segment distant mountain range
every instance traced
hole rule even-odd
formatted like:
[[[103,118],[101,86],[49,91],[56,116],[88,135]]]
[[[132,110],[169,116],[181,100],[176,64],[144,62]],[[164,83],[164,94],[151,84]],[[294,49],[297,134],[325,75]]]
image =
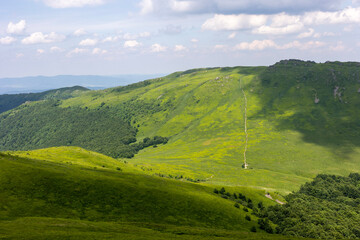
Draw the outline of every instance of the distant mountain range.
[[[122,86],[141,81],[148,79],[156,78],[164,75],[162,74],[150,74],[148,75],[125,75],[107,76],[85,75],[73,75],[45,76],[22,77],[20,78],[0,78],[0,94],[30,93],[42,92],[47,90],[67,87],[76,86],[82,86],[94,90],[109,88],[109,87]]]

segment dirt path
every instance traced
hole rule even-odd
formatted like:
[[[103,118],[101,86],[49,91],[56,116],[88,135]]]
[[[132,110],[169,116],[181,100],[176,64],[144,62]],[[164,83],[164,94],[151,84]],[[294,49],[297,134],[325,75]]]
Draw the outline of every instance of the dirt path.
[[[241,86],[241,79],[240,82],[240,87],[244,96],[244,104],[245,102],[244,111],[244,123],[245,139],[244,156],[244,169],[247,169],[248,167],[246,156],[247,148],[248,144],[248,140],[247,123],[247,98],[245,92]]]
[[[264,195],[266,196],[264,197],[267,197],[269,199],[274,200],[272,196],[268,193]],[[279,201],[281,200],[275,199],[275,203],[276,202],[281,205],[285,204],[286,203]]]

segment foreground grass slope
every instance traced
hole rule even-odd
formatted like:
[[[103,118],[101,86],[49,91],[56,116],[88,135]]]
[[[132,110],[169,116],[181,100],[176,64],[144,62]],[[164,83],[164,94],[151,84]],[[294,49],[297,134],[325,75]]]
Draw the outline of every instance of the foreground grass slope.
[[[81,161],[90,163],[84,164],[61,163],[50,158],[46,160],[29,159],[6,155],[1,156],[1,219],[11,219],[15,217],[48,217],[111,221],[118,221],[164,223],[249,230],[255,223],[244,220],[246,212],[234,207],[232,202],[222,198],[212,192],[213,188],[174,180],[146,175],[127,167],[125,163],[104,161],[102,168],[95,168],[91,166],[92,153],[86,153]],[[80,149],[75,149],[74,155],[78,154]],[[121,167],[120,171],[114,166]]]
[[[320,64],[295,60],[283,61],[269,67],[248,67],[197,69],[172,74],[163,78],[154,79],[127,86],[97,91],[89,91],[80,96],[60,101],[48,106],[49,102],[34,103],[27,109],[21,107],[0,116],[0,136],[4,141],[0,145],[0,150],[26,150],[52,146],[71,145],[79,146],[107,154],[114,150],[125,149],[135,139],[139,141],[146,137],[161,136],[170,138],[168,144],[144,149],[132,159],[128,161],[141,167],[152,174],[179,176],[202,180],[209,185],[236,187],[244,187],[285,194],[299,188],[301,184],[321,173],[346,175],[353,171],[360,171],[360,138],[355,133],[359,132],[360,76],[359,63],[346,63],[332,62]],[[24,132],[42,119],[44,108],[48,114],[60,112],[71,112],[63,117],[64,121],[74,111],[97,116],[100,112],[103,120],[80,123],[75,118],[66,124],[71,128],[75,126],[83,126],[89,134],[78,138],[69,134],[73,131],[64,132],[64,128],[49,121],[45,128],[40,124],[34,134],[24,136]],[[248,135],[247,158],[250,168],[246,170],[242,168],[245,145],[245,109],[244,92],[247,98],[247,123]],[[108,119],[113,119],[123,127],[111,128],[112,124],[104,123]],[[69,133],[66,144],[60,141],[60,136]],[[93,132],[99,133],[96,137],[101,142],[96,142],[91,136]],[[31,122],[32,126],[28,125],[22,128],[24,121]],[[125,136],[128,141],[117,142]],[[124,129],[121,133],[115,129]],[[48,141],[39,141],[45,137]],[[111,132],[104,134],[106,129]]]
[[[152,235],[154,239],[168,239],[174,237],[181,239],[211,239],[219,236],[225,239],[256,239],[256,235],[261,236],[265,239],[286,239],[285,237],[268,235],[258,229],[257,218],[249,213],[234,207],[233,202],[223,198],[213,192],[213,188],[203,185],[150,176],[123,162],[99,154],[75,147],[66,148],[62,147],[25,152],[9,152],[0,156],[0,237],[24,238],[31,239],[76,239],[86,237],[98,239],[109,239],[127,237],[127,239],[145,239]],[[259,235],[249,231],[254,225],[257,229]],[[245,219],[246,215],[251,216],[251,222]]]

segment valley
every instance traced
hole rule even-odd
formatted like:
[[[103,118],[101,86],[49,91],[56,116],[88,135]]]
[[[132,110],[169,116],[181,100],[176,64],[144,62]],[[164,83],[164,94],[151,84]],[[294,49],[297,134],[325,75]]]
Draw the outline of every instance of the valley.
[[[232,193],[242,193],[256,205],[279,208],[282,202],[293,204],[289,194],[299,190],[303,184],[310,182],[319,174],[333,174],[344,177],[360,170],[360,124],[360,94],[360,64],[353,62],[332,62],[320,63],[296,60],[284,60],[268,67],[242,67],[194,69],[125,86],[93,91],[60,92],[55,96],[35,99],[30,102],[23,101],[0,114],[0,127],[1,175],[0,236],[21,238],[21,232],[11,230],[35,221],[34,227],[40,229],[51,228],[45,234],[59,234],[59,239],[67,239],[68,235],[61,226],[73,228],[73,240],[80,233],[97,239],[103,231],[108,233],[102,239],[122,238],[126,235],[130,239],[145,239],[151,233],[157,239],[288,239],[287,235],[269,234],[258,226],[263,212],[256,208],[244,212],[242,202],[240,208],[234,207],[236,200]],[[230,196],[214,194],[215,189],[225,188]],[[285,229],[283,233],[293,236],[305,236]],[[30,228],[26,232],[33,234],[33,239],[40,239]],[[356,233],[348,232],[349,237]],[[293,195],[300,199],[302,195]]]

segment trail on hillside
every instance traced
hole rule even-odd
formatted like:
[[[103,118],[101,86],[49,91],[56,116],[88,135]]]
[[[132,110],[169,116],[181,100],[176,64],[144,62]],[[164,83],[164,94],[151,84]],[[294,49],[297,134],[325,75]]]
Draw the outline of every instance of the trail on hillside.
[[[242,87],[241,84],[241,79],[240,82],[240,87],[244,96],[244,125],[245,139],[244,156],[244,169],[246,169],[248,168],[247,159],[246,161],[246,156],[248,141],[247,123],[247,98],[245,92]]]

